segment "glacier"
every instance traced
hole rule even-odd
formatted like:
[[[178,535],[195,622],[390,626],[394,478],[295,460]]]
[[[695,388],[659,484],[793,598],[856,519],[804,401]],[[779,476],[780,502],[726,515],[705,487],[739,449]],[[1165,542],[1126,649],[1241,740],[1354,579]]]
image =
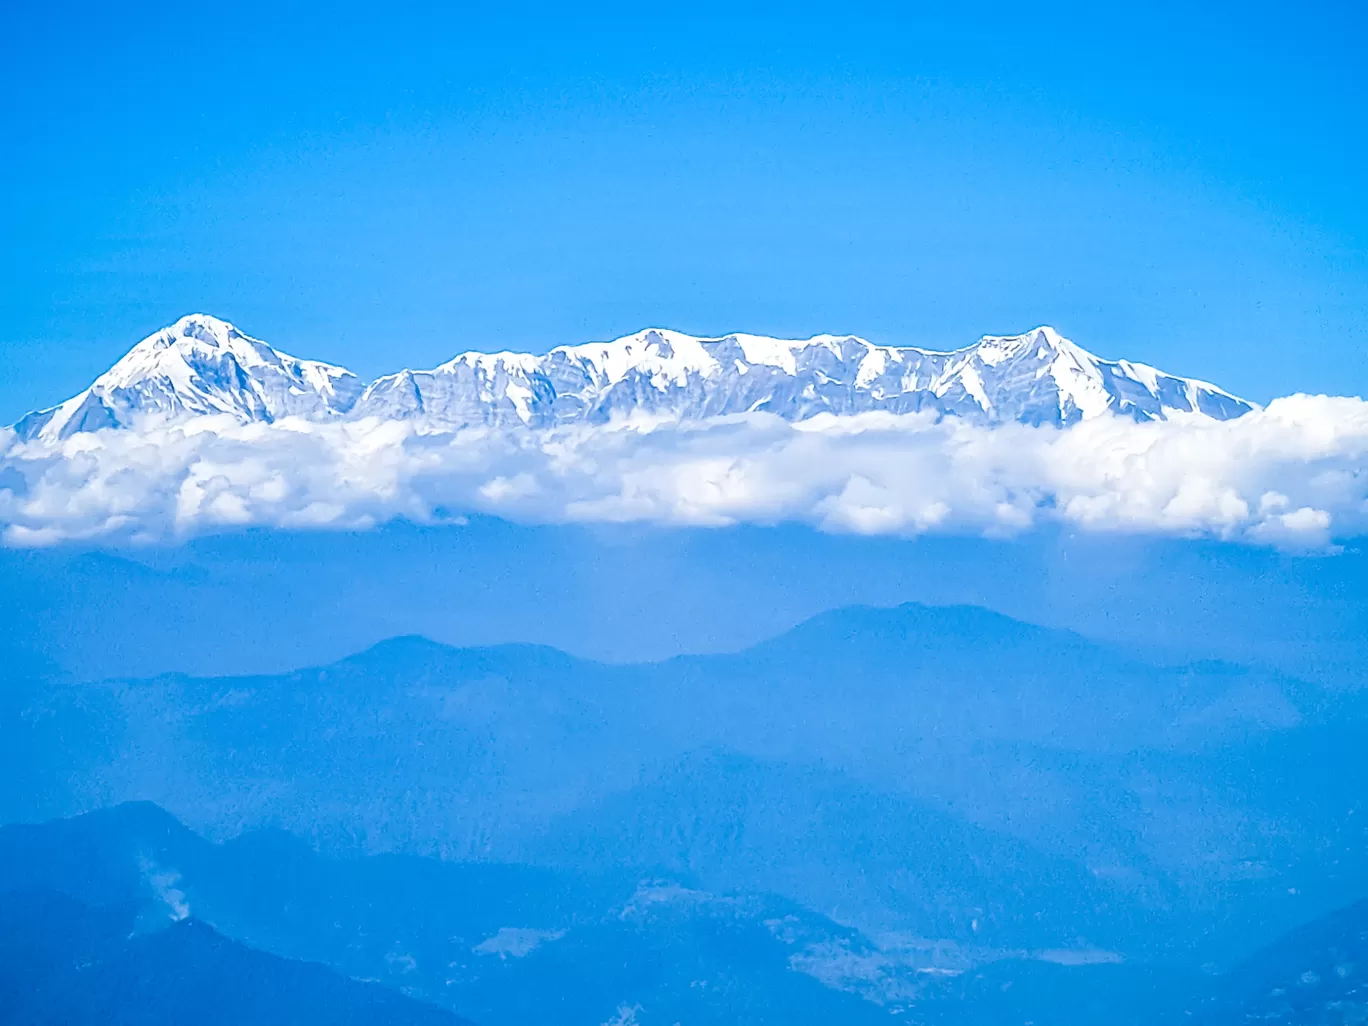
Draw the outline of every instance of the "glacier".
[[[1142,363],[1103,360],[1046,326],[1015,336],[985,336],[969,347],[949,352],[876,344],[855,336],[819,335],[801,341],[737,333],[711,339],[654,327],[607,342],[558,347],[544,354],[465,352],[431,370],[402,370],[367,383],[344,367],[293,357],[209,314],[192,314],[143,340],[83,392],[54,407],[31,412],[12,426],[20,440],[56,442],[80,433],[130,426],[148,416],[177,420],[206,415],[228,415],[247,425],[293,417],[309,420],[419,420],[441,429],[598,424],[639,415],[683,421],[762,411],[796,423],[823,414],[926,412],[986,425],[1009,423],[1064,426],[1106,415],[1150,422],[1185,415],[1221,420],[1237,418],[1257,407],[1208,382],[1168,374]]]

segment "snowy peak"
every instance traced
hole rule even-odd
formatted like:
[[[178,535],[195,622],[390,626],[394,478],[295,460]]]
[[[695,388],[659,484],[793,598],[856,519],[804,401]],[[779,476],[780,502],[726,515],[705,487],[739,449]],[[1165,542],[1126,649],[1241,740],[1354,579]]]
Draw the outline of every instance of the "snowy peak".
[[[31,414],[15,425],[21,437],[59,440],[81,431],[127,426],[141,415],[184,416],[225,413],[245,422],[271,422],[281,417],[417,419],[440,429],[605,422],[639,414],[683,420],[761,411],[796,421],[820,414],[927,412],[989,424],[1012,422],[1062,426],[1108,413],[1151,421],[1185,414],[1230,420],[1254,406],[1206,382],[1169,375],[1143,364],[1100,359],[1046,326],[1015,336],[985,336],[972,346],[950,352],[878,345],[856,336],[819,335],[800,340],[741,334],[705,338],[654,327],[608,342],[559,347],[544,354],[465,352],[431,370],[404,370],[364,385],[345,368],[289,356],[213,317],[194,314],[143,340],[86,391],[57,407]]]
[[[1023,335],[1013,336],[985,336],[968,350],[984,365],[994,366],[1013,359],[1032,358],[1039,360],[1050,360],[1056,358],[1063,350],[1076,348],[1053,329],[1048,327],[1041,327]]]
[[[1018,336],[984,336],[977,344],[952,355],[964,358],[947,366],[944,382],[952,388],[957,384],[976,394],[979,407],[993,420],[1015,420],[1030,423],[1070,423],[1108,413],[1144,420],[1164,419],[1175,413],[1201,414],[1216,419],[1231,419],[1251,410],[1255,406],[1207,382],[1165,374],[1145,364],[1103,360],[1045,325]]]
[[[127,427],[138,416],[156,414],[169,416],[227,414],[245,422],[270,422],[284,416],[335,416],[349,411],[362,391],[362,382],[348,370],[320,362],[297,359],[243,333],[228,322],[203,314],[185,316],[172,325],[142,340],[85,391],[59,406],[29,414],[14,427],[22,437],[59,440],[80,432],[109,427]]]
[[[761,411],[798,421],[821,413],[841,415],[880,410],[898,413],[923,411],[966,417],[980,423],[1015,422],[1062,425],[1110,413],[1146,420],[1193,413],[1224,419],[1246,413],[1253,406],[1207,383],[1164,374],[1145,365],[1101,360],[1046,326],[1018,336],[987,336],[966,349],[949,352],[877,345],[855,336],[820,335],[800,340],[737,334],[707,339],[664,329],[649,329],[608,342],[561,347],[542,355],[466,353],[428,372],[406,372],[376,381],[359,400],[352,414],[392,419],[418,417],[448,426],[527,424],[541,427],[570,422],[598,423],[636,413],[685,419]]]

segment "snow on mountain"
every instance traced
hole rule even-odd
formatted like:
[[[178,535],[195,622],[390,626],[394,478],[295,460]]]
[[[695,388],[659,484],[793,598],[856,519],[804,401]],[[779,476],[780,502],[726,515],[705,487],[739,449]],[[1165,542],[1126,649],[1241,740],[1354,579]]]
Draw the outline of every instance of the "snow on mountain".
[[[1252,405],[1208,383],[1168,375],[1145,365],[1101,360],[1046,326],[1019,336],[985,337],[969,348],[949,353],[876,345],[855,336],[820,335],[806,340],[784,340],[741,334],[709,339],[653,328],[611,342],[562,347],[540,357],[517,353],[463,354],[433,370],[385,376],[369,386],[352,411],[354,416],[423,417],[449,425],[524,423],[538,427],[577,421],[601,422],[636,411],[685,419],[762,410],[796,421],[821,413],[847,414],[878,410],[902,413],[927,409],[989,423],[1066,424],[1110,412],[1143,420],[1162,419],[1181,410],[1225,420],[1251,410]]]
[[[707,339],[653,328],[609,342],[560,347],[542,356],[520,353],[465,353],[429,371],[406,370],[380,378],[365,388],[349,370],[287,356],[211,317],[196,314],[143,341],[86,391],[57,407],[27,415],[15,428],[23,438],[61,439],[75,432],[127,425],[136,414],[231,413],[247,423],[283,417],[418,418],[440,427],[599,423],[636,412],[682,420],[762,410],[793,421],[824,414],[931,411],[989,424],[1007,422],[1064,425],[1110,413],[1141,420],[1161,420],[1179,412],[1229,420],[1253,409],[1253,405],[1205,382],[1165,374],[1147,365],[1100,359],[1045,326],[1018,336],[989,336],[964,349],[948,353],[877,345],[855,336],[820,335],[806,340],[785,340],[742,334]]]
[[[142,341],[83,392],[57,406],[28,414],[15,425],[16,432],[25,439],[59,440],[80,432],[127,426],[140,414],[172,415],[230,414],[245,422],[270,422],[289,415],[316,418],[340,415],[352,407],[365,386],[351,371],[321,362],[301,360],[278,351],[217,318],[198,314],[187,316]]]

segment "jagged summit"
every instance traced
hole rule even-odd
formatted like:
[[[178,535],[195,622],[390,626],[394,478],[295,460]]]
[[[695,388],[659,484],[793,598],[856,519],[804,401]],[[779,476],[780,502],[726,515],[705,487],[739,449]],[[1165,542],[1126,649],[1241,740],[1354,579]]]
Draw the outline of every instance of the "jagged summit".
[[[226,321],[204,314],[191,314],[141,341],[85,391],[55,407],[30,413],[14,426],[23,438],[62,439],[79,432],[127,426],[138,416],[150,414],[173,415],[230,414],[246,422],[275,420],[287,416],[319,417],[337,415],[350,410],[364,385],[351,371],[324,363],[297,359],[245,334]]]
[[[823,413],[839,415],[879,410],[898,413],[926,410],[985,423],[1067,424],[1110,413],[1147,421],[1188,413],[1229,420],[1254,406],[1208,383],[1169,375],[1143,364],[1102,360],[1045,326],[1016,336],[986,336],[971,346],[951,352],[877,345],[855,336],[820,335],[800,340],[740,334],[706,338],[654,327],[608,342],[559,347],[545,354],[465,352],[431,370],[403,370],[365,385],[345,368],[289,356],[211,316],[197,313],[143,340],[86,391],[59,406],[30,414],[15,426],[21,437],[57,440],[77,432],[127,426],[140,415],[230,414],[245,422],[272,421],[282,417],[420,419],[442,428],[597,423],[636,413],[684,419],[764,411],[795,421]]]
[[[818,335],[801,341],[740,334],[704,339],[667,329],[649,329],[609,342],[560,347],[540,357],[522,353],[466,353],[430,371],[406,371],[379,379],[364,392],[352,415],[391,418],[422,417],[449,424],[523,424],[543,426],[576,421],[602,422],[633,411],[691,419],[760,410],[797,421],[821,413],[845,414],[877,410],[912,412],[925,409],[991,423],[1008,421],[1061,425],[1110,412],[1139,419],[1162,419],[1178,411],[1225,419],[1247,412],[1252,405],[1208,383],[1164,374],[1147,365],[1101,360],[1046,326],[1019,336],[989,336],[954,353],[876,345],[855,336]]]

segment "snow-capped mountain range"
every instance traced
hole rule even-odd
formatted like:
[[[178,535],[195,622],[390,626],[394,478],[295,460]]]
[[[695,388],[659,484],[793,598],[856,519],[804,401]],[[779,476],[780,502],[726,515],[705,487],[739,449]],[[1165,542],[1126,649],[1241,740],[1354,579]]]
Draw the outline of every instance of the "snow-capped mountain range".
[[[989,336],[953,353],[878,345],[854,336],[819,335],[800,341],[741,334],[706,339],[664,329],[649,329],[609,342],[560,347],[545,354],[466,352],[429,371],[404,370],[367,384],[345,368],[289,356],[211,316],[196,313],[145,339],[83,392],[57,406],[30,413],[13,426],[21,439],[56,441],[80,432],[127,427],[146,415],[179,418],[225,413],[245,422],[270,422],[290,416],[309,419],[420,418],[439,428],[597,423],[638,412],[683,420],[760,410],[795,421],[821,414],[930,411],[983,423],[1067,424],[1111,413],[1146,421],[1190,413],[1223,420],[1239,417],[1254,405],[1206,382],[1169,375],[1143,364],[1102,360],[1045,326],[1018,336]]]

